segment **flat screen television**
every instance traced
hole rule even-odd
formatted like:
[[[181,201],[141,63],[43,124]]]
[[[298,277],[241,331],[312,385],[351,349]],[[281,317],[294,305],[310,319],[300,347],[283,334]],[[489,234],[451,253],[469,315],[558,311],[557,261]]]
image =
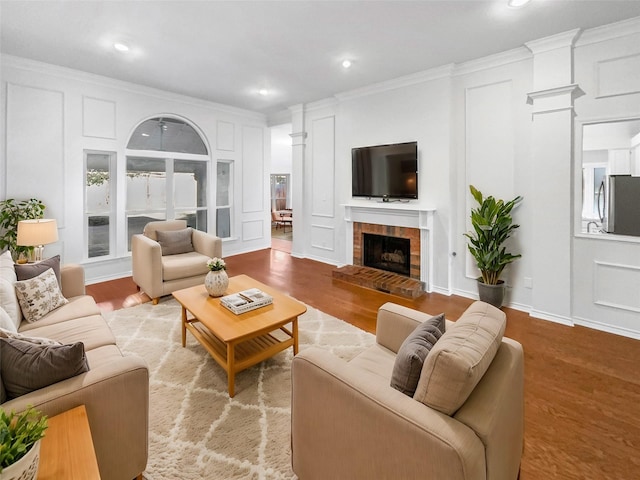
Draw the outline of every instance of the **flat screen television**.
[[[391,199],[418,199],[418,167],[417,142],[402,143],[352,148],[352,197],[382,197],[383,201]]]

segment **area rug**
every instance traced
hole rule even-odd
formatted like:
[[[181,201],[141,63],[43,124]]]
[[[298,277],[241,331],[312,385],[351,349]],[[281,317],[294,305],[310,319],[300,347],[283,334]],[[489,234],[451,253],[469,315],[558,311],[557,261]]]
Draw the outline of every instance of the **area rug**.
[[[226,373],[187,331],[187,347],[181,347],[181,308],[175,300],[168,299],[154,306],[149,303],[106,313],[106,318],[123,353],[140,355],[147,361],[150,372],[150,405],[149,460],[144,476],[147,480],[232,479],[296,479],[291,467],[290,436],[290,411],[291,397],[290,368],[293,355],[291,348],[262,363],[236,375],[235,397],[228,398]],[[326,349],[347,361],[375,342],[374,336],[309,306],[299,321],[299,346],[300,352],[311,345]]]

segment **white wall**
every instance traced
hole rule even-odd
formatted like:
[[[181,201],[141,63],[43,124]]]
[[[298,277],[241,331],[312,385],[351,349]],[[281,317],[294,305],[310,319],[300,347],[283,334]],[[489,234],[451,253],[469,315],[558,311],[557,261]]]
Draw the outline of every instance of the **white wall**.
[[[220,159],[233,161],[234,178],[233,237],[223,243],[223,255],[266,248],[270,245],[268,182],[270,147],[270,134],[263,115],[68,69],[9,56],[2,56],[2,116],[6,123],[1,135],[7,147],[0,154],[0,198],[41,198],[48,207],[45,216],[57,218],[60,241],[47,247],[47,254],[61,253],[64,262],[85,264],[88,283],[130,274],[130,256],[126,251],[124,204],[126,193],[124,174],[126,168],[125,147],[132,132],[141,121],[158,115],[173,114],[189,120],[199,129],[210,151],[209,188],[210,201],[209,230],[215,233],[215,162]],[[118,185],[117,190],[117,254],[110,259],[88,260],[85,252],[83,209],[84,182],[83,173],[83,153],[85,149],[116,152]]]
[[[467,187],[472,183],[484,193],[508,200],[520,194],[524,199],[513,215],[520,226],[508,247],[523,256],[504,271],[508,288],[506,302],[512,307],[531,312],[538,317],[571,325],[580,324],[640,338],[640,308],[638,290],[640,283],[640,239],[585,239],[579,232],[581,179],[579,173],[580,155],[575,155],[573,139],[584,120],[596,118],[616,119],[640,115],[640,19],[585,32],[574,47],[577,30],[531,43],[518,49],[459,65],[455,65],[350,92],[305,107],[296,120],[306,134],[302,176],[305,219],[310,220],[294,254],[336,264],[349,263],[343,204],[367,201],[351,198],[351,147],[417,140],[419,151],[419,199],[413,204],[436,209],[434,232],[434,278],[430,279],[432,290],[476,298],[475,267],[468,253],[463,233],[470,228],[468,218],[473,202]],[[319,174],[319,164],[336,172],[333,178]],[[333,198],[333,209],[323,208]],[[634,81],[621,80],[623,73]],[[577,118],[572,116],[574,101]]]

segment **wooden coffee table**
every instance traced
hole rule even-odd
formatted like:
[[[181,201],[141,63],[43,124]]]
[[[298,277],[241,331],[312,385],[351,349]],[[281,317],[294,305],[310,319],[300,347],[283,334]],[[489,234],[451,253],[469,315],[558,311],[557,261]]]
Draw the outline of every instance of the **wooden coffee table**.
[[[258,288],[273,297],[273,304],[237,315],[220,305],[220,298],[210,297],[203,285],[175,291],[173,295],[182,307],[182,346],[186,346],[186,332],[188,329],[205,348],[217,363],[224,368],[228,376],[228,390],[230,398],[234,396],[234,375],[292,346],[294,355],[298,353],[298,317],[306,311],[305,305],[286,295],[245,275],[230,277],[226,295],[239,292],[251,288]],[[291,329],[286,327],[291,323]]]

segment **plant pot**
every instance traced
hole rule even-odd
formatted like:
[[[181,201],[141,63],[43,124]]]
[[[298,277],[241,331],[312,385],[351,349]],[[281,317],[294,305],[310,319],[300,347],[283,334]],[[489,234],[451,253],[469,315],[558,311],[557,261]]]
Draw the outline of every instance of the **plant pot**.
[[[40,455],[40,446],[41,440],[38,440],[23,457],[11,465],[3,469],[0,475],[0,480],[35,480],[37,477]]]
[[[211,271],[206,275],[204,283],[206,289],[210,296],[215,297],[219,297],[224,295],[228,287],[229,281],[228,276],[225,270],[220,270],[218,271]]]
[[[499,280],[497,285],[491,285],[483,283],[480,278],[478,281],[478,285],[479,299],[484,302],[488,303],[498,308],[501,308],[503,303],[505,286],[503,280]]]

